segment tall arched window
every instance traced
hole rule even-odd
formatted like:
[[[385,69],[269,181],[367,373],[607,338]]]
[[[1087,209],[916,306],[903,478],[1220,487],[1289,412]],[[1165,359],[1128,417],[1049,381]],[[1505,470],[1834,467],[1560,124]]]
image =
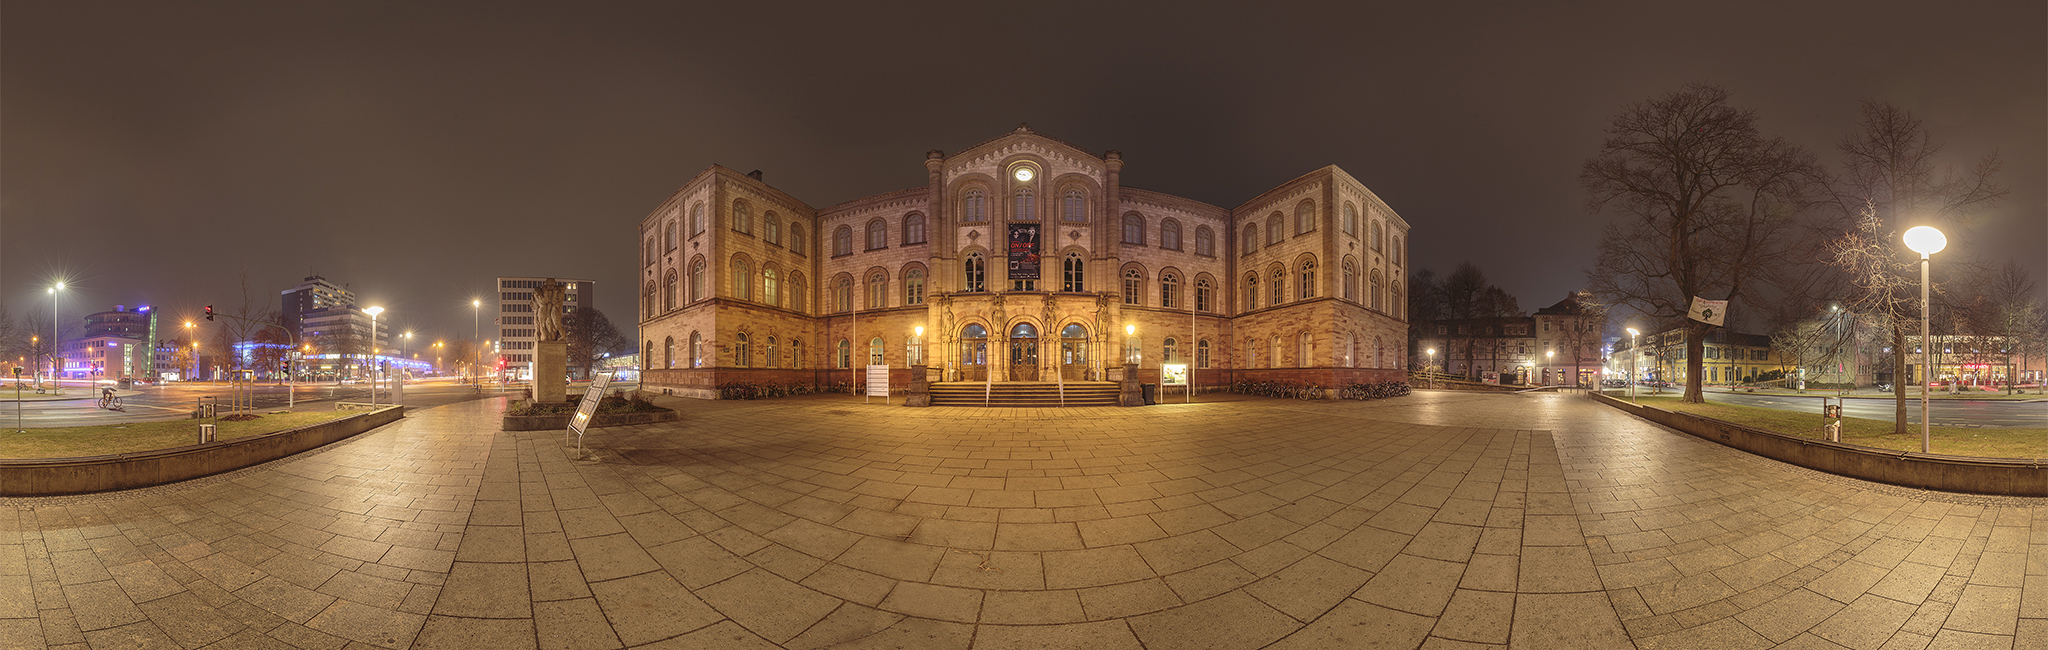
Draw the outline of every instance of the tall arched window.
[[[803,226],[799,223],[793,223],[790,226],[788,233],[789,244],[788,247],[791,251],[799,255],[807,255],[808,253],[805,243]]]
[[[1284,288],[1285,270],[1280,268],[1274,268],[1269,275],[1269,301],[1271,305],[1277,306],[1286,302]]]
[[[1171,219],[1162,221],[1161,228],[1160,247],[1171,250],[1182,250],[1181,228],[1177,221]]]
[[[852,238],[850,226],[841,226],[834,231],[833,238],[833,255],[837,256],[850,255],[852,251]]]
[[[661,368],[674,368],[676,354],[674,337],[670,336],[664,338],[664,344],[662,362]]]
[[[1256,224],[1247,224],[1244,229],[1242,237],[1241,248],[1241,254],[1248,255],[1256,251],[1258,247],[1259,242]]]
[[[1208,340],[1204,339],[1197,342],[1196,359],[1196,367],[1203,369],[1210,368],[1211,346]]]
[[[1298,294],[1300,300],[1306,300],[1316,296],[1317,286],[1317,261],[1313,258],[1303,259],[1298,267],[1299,279]]]
[[[658,241],[651,231],[645,241],[644,264],[649,265],[655,264],[659,261],[659,257],[657,249]]]
[[[781,298],[778,272],[772,268],[763,268],[763,301],[770,306],[781,306]]]
[[[1206,256],[1214,256],[1214,236],[1212,231],[1206,226],[1201,226],[1196,229],[1195,238],[1195,250],[1196,254]]]
[[[1297,206],[1295,228],[1295,234],[1302,234],[1316,230],[1315,209],[1313,202],[1305,201]]]
[[[1279,212],[1273,212],[1268,219],[1266,243],[1269,246],[1276,245],[1285,238],[1286,234],[1285,228],[1286,224],[1284,216]]]
[[[768,244],[775,245],[779,245],[781,228],[780,223],[780,217],[771,210],[763,215],[763,238]]]
[[[1395,319],[1405,319],[1405,312],[1404,291],[1400,284],[1397,282],[1393,285],[1391,294],[1392,296],[1391,307],[1388,311]]]
[[[1245,275],[1245,288],[1243,292],[1243,311],[1257,310],[1260,293],[1259,279],[1255,271]]]
[[[1309,332],[1304,331],[1298,335],[1296,366],[1305,368],[1309,367],[1313,367],[1313,362],[1311,336]]]
[[[864,299],[864,308],[871,310],[887,307],[886,294],[886,275],[879,271],[870,275],[866,284],[866,289]]]
[[[778,350],[777,343],[777,337],[773,336],[767,336],[765,342],[765,357],[764,366],[770,368],[774,368],[779,366]]]
[[[1144,244],[1144,219],[1136,213],[1128,213],[1123,217],[1122,230],[1122,243],[1131,244]]]
[[[1195,301],[1195,310],[1203,312],[1214,312],[1213,293],[1213,287],[1209,278],[1201,277],[1196,280]]]
[[[886,225],[880,218],[869,222],[866,229],[866,245],[865,250],[877,250],[886,248]]]
[[[1343,215],[1342,230],[1344,234],[1356,236],[1358,223],[1356,207],[1352,204],[1348,202],[1343,205]]]
[[[809,296],[803,274],[799,272],[791,271],[788,281],[788,303],[790,308],[802,312],[808,312],[809,306]]]
[[[752,228],[750,207],[744,200],[736,200],[733,205],[732,214],[732,230],[744,233],[751,233]]]
[[[1063,259],[1063,280],[1062,291],[1071,292],[1085,292],[1085,259],[1077,252],[1069,252]]]
[[[841,339],[837,342],[834,354],[834,367],[842,369],[850,368],[850,342],[845,339]]]
[[[644,310],[643,319],[652,319],[659,311],[659,305],[656,284],[651,280],[645,285],[643,302]]]
[[[923,268],[912,268],[905,271],[904,305],[920,305],[925,303],[925,274]]]
[[[833,311],[838,312],[852,311],[852,280],[850,276],[840,276],[834,287],[832,296],[833,306]]]
[[[976,252],[968,255],[964,262],[964,285],[963,290],[969,292],[980,292],[986,290],[986,263],[981,253]]]
[[[704,367],[705,363],[704,352],[704,342],[701,333],[697,332],[693,332],[690,341],[690,367],[697,368]]]
[[[1012,221],[1036,221],[1035,202],[1035,195],[1031,188],[1026,187],[1017,189],[1014,195],[1014,211],[1012,217]]]
[[[1267,363],[1267,367],[1274,368],[1281,367],[1282,360],[1281,351],[1281,337],[1276,334],[1269,339],[1269,354]]]
[[[1373,311],[1384,311],[1382,301],[1382,293],[1383,289],[1382,276],[1376,268],[1370,275],[1370,306]]]
[[[734,367],[749,367],[751,359],[750,335],[745,332],[740,332],[735,335],[733,353]]]
[[[689,299],[691,303],[701,300],[707,297],[704,290],[706,271],[706,264],[702,259],[698,259],[692,265],[689,272]]]
[[[1383,341],[1380,337],[1376,336],[1374,340],[1373,359],[1373,367],[1378,368],[1384,368],[1388,367],[1384,354],[1384,346]]]
[[[976,188],[968,189],[963,198],[962,213],[962,223],[983,222],[987,220],[986,211],[986,196],[982,189]]]
[[[646,366],[650,368],[659,368],[665,366],[656,365],[656,360],[661,358],[656,352],[654,344],[651,340],[643,341],[643,346],[640,351],[643,360]],[[672,342],[672,336],[668,340]]]
[[[1373,220],[1371,227],[1370,244],[1375,252],[1383,251],[1383,234],[1381,222],[1378,220]]]
[[[1161,277],[1161,307],[1170,309],[1178,307],[1178,298],[1179,278],[1173,273],[1163,273]]]
[[[870,342],[868,356],[868,365],[885,365],[885,341],[880,337],[874,337]]]
[[[1142,291],[1143,275],[1137,268],[1127,268],[1123,274],[1123,303],[1129,305],[1137,305],[1142,304]]]
[[[662,300],[664,311],[674,310],[676,307],[678,288],[677,273],[672,269],[666,273]]]
[[[752,277],[750,264],[743,258],[735,257],[731,263],[733,296],[740,300],[752,300]]]
[[[1257,362],[1258,358],[1257,351],[1256,340],[1248,337],[1243,340],[1241,348],[1245,355],[1244,368],[1254,368],[1258,367]]]
[[[1345,336],[1344,366],[1348,367],[1356,367],[1356,343],[1355,334],[1347,332]]]
[[[805,361],[801,339],[790,339],[788,344],[790,352],[789,358],[791,362],[790,367],[793,369],[801,369],[805,367]]]
[[[1173,337],[1167,337],[1162,344],[1162,363],[1179,363],[1178,346],[1178,339]]]
[[[701,203],[693,206],[690,220],[691,226],[690,231],[692,236],[701,234],[706,230],[705,209]]]
[[[676,250],[678,246],[677,239],[677,224],[673,221],[668,221],[664,228],[664,249],[668,251],[672,251]]]
[[[911,213],[904,218],[902,243],[906,245],[915,244],[921,244],[926,242],[926,230],[925,217],[920,213]]]
[[[1357,302],[1356,269],[1352,260],[1347,257],[1344,261],[1342,267],[1342,295],[1345,300]]]
[[[1397,265],[1401,264],[1403,255],[1402,252],[1401,239],[1397,234],[1390,239],[1392,239],[1390,256],[1393,263]]]
[[[1062,220],[1069,222],[1086,222],[1085,198],[1081,190],[1070,188],[1064,192],[1062,204]]]

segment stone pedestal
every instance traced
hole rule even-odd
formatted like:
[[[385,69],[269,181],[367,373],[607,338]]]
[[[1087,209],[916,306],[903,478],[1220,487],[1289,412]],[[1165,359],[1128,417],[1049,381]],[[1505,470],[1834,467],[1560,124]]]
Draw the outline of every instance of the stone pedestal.
[[[542,341],[535,344],[531,386],[536,403],[559,403],[568,401],[566,390],[566,342],[558,341]]]
[[[930,405],[930,383],[925,365],[911,365],[911,379],[904,405],[911,407],[925,407]]]
[[[1121,375],[1119,403],[1123,406],[1140,406],[1144,405],[1142,394],[1141,385],[1138,379],[1137,364],[1128,363],[1123,366]]]

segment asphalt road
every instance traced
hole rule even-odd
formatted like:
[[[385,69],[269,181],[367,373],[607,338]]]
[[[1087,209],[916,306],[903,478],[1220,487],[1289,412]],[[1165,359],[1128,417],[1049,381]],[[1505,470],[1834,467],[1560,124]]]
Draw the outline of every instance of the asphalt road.
[[[1943,426],[2018,427],[2048,427],[2048,402],[1988,401],[1954,400],[1932,400],[1929,409],[1932,424]],[[1707,391],[1704,396],[1710,401],[1812,413],[1818,418],[1824,401],[1818,396],[1763,395]],[[1846,416],[1886,421],[1894,420],[1895,404],[1892,399],[1852,398],[1845,400],[1844,412]],[[1920,405],[1916,396],[1908,394],[1908,422],[1919,422]]]

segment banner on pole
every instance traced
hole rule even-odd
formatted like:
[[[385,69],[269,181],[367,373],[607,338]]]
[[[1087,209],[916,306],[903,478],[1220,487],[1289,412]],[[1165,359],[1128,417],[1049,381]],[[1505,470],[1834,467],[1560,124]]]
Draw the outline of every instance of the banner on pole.
[[[1036,224],[1011,224],[1009,228],[1008,247],[1008,279],[1038,279],[1040,275],[1039,230],[1040,226]]]
[[[1717,301],[1703,299],[1694,295],[1689,309],[1688,318],[1715,326],[1724,326],[1725,318],[1728,301],[1724,300]]]

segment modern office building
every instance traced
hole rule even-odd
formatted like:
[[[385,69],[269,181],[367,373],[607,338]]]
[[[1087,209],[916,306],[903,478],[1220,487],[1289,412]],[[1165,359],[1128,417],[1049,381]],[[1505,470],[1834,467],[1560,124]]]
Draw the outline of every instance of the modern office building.
[[[530,379],[535,344],[538,340],[533,290],[550,279],[546,277],[497,277],[498,300],[497,317],[498,340],[494,347],[506,377],[517,380]],[[553,278],[565,288],[563,308],[565,319],[578,310],[595,305],[594,281],[562,278]]]

